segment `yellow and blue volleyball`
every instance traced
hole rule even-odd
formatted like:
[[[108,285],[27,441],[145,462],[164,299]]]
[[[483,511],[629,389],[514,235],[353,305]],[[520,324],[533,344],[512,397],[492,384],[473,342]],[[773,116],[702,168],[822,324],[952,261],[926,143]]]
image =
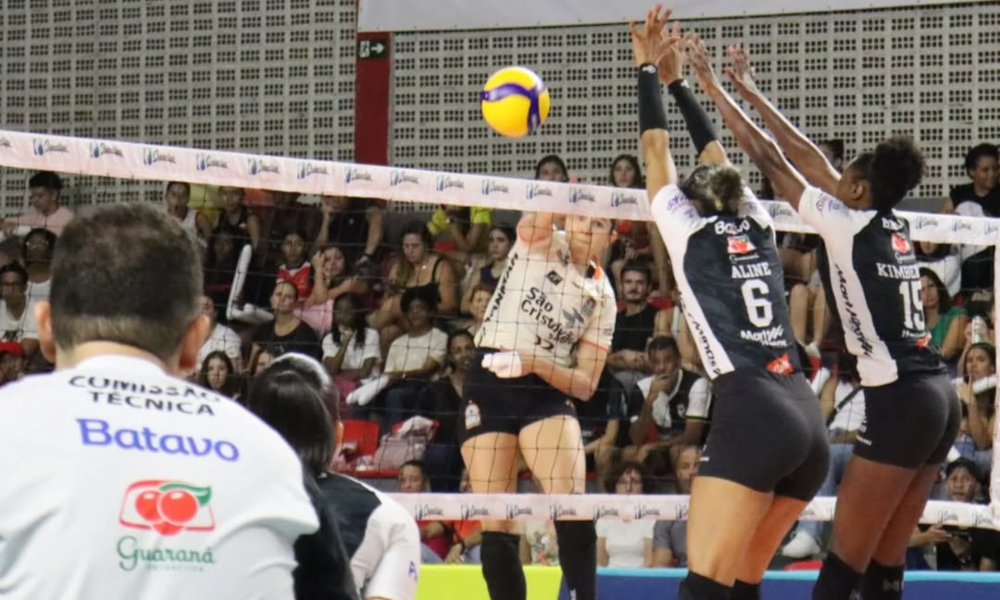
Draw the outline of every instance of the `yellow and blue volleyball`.
[[[507,67],[490,76],[481,93],[481,110],[485,120],[493,130],[502,135],[510,137],[522,137],[532,132],[542,125],[548,116],[550,105],[550,96],[541,78],[531,70],[521,67]]]

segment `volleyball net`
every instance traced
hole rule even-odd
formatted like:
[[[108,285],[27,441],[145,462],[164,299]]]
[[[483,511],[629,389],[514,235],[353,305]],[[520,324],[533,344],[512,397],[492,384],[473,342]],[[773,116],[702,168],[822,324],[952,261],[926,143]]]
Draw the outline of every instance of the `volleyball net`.
[[[8,217],[30,214],[28,180],[36,172],[56,172],[65,180],[62,202],[76,208],[115,202],[164,202],[169,182],[188,183],[187,208],[210,220],[215,232],[226,213],[224,194],[239,189],[240,204],[252,213],[278,210],[292,198],[302,210],[322,211],[323,203],[338,198],[371,200],[378,204],[359,204],[357,219],[340,224],[364,229],[373,205],[399,223],[423,213],[431,230],[439,208],[448,215],[457,207],[507,214],[506,225],[513,225],[520,211],[580,214],[640,223],[650,221],[649,200],[642,190],[484,175],[365,165],[5,131],[0,132],[0,186],[7,195],[23,190],[24,205],[2,207]],[[689,512],[687,494],[641,494],[592,493],[575,495],[442,493],[398,494],[394,496],[419,519],[462,520],[493,519],[561,519],[684,520]],[[407,459],[428,458],[431,447],[449,443],[433,439],[433,426],[462,416],[423,411],[419,402],[403,408],[405,429],[386,418],[393,409],[377,400],[394,382],[379,376],[378,367],[363,380],[341,388],[342,406],[356,430],[348,434],[350,460],[341,464],[357,475],[391,477]],[[228,323],[238,340],[221,340],[219,349],[234,341],[244,366],[230,364],[230,377],[241,371],[251,377],[268,342],[247,328],[272,328],[276,313],[274,264],[256,260],[256,250],[248,247],[240,256],[238,243],[229,263],[208,265],[205,273],[221,273],[217,318]],[[991,219],[924,213],[909,213],[912,240],[970,247],[992,248],[1000,239],[1000,222]],[[1000,470],[996,467],[1000,437],[994,430],[991,481],[992,506],[965,502],[931,501],[921,522],[968,527],[1000,526]],[[310,326],[317,357],[337,359],[327,367],[343,368],[343,353],[321,349],[338,323],[332,301],[320,304],[326,315],[312,320],[299,305],[294,315]],[[353,309],[376,312],[393,291],[382,285],[392,261],[387,254],[370,258],[380,265],[364,267],[371,303]],[[305,255],[338,244],[337,234],[350,235],[361,246],[369,242],[348,229],[328,233],[324,244],[315,245],[315,233],[305,234],[286,227],[281,237],[263,240],[281,250],[290,236],[299,235]],[[811,231],[787,203],[764,201],[780,232],[808,235]],[[801,520],[830,521],[834,514],[834,497],[818,497],[805,509]],[[457,267],[456,298],[466,293],[470,280],[459,273],[483,268],[482,264],[441,251]],[[397,250],[396,260],[408,260],[398,249],[406,227],[383,225],[385,235],[375,245]],[[239,293],[255,277],[271,281],[270,291],[256,304]],[[454,446],[448,452],[448,476],[457,479],[462,464]],[[973,394],[988,394],[997,386],[995,376],[973,384]],[[455,306],[453,330],[476,327]],[[815,370],[826,364],[826,379],[838,376],[828,357],[817,354]],[[444,368],[410,391],[419,396],[432,380],[448,376]],[[358,250],[346,270],[366,261],[369,253]],[[204,240],[208,257],[218,250],[214,236]],[[369,398],[359,403],[357,394],[374,381]],[[294,287],[296,266],[282,265],[289,280]],[[26,234],[28,227],[6,227],[7,233]],[[623,434],[616,458],[631,443]],[[353,415],[357,407],[370,406],[370,414]],[[382,422],[382,429],[367,429],[365,422]],[[428,282],[417,280],[401,287],[418,287]],[[207,359],[199,376],[209,377]],[[994,282],[1000,283],[1000,273],[994,263]],[[532,465],[522,465],[526,482]],[[602,485],[592,481],[588,489],[598,491]],[[623,428],[628,428],[628,414],[622,414]],[[293,300],[304,300],[297,289]],[[962,455],[956,448],[950,460]]]

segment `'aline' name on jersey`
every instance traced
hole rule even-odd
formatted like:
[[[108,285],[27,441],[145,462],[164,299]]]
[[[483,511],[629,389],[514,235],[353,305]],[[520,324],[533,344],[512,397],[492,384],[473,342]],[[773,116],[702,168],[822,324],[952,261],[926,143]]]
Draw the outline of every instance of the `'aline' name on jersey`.
[[[114,428],[106,421],[99,419],[82,419],[75,419],[79,425],[82,443],[86,446],[114,446],[120,449],[154,453],[200,457],[212,455],[227,462],[238,462],[240,453],[235,444],[225,440],[214,440],[209,438],[157,433],[148,427],[140,429],[122,428]]]
[[[770,266],[766,261],[761,263],[748,264],[740,265],[736,264],[732,265],[732,273],[731,275],[733,279],[747,279],[768,276],[772,274]]]

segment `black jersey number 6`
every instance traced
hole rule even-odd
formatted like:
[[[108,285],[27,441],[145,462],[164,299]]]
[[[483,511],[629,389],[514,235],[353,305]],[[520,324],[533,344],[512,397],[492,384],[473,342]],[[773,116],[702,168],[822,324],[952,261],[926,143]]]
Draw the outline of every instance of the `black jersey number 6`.
[[[768,299],[769,291],[769,287],[767,283],[760,279],[751,279],[744,282],[741,288],[742,294],[747,311],[747,315],[750,321],[755,327],[762,328],[768,327],[771,323],[773,319],[773,311],[772,302]]]

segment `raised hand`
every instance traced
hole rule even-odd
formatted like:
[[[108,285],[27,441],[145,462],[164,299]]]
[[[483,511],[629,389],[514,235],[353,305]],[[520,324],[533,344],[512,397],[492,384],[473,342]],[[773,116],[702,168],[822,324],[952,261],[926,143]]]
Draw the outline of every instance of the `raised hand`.
[[[708,94],[721,88],[718,80],[713,70],[707,50],[704,44],[697,35],[692,34],[688,34],[687,49],[687,57],[690,64],[702,91]]]
[[[725,68],[725,73],[733,83],[738,93],[745,99],[760,94],[754,78],[754,72],[747,52],[737,45],[732,45],[727,48],[727,53],[731,60],[731,66]]]
[[[683,78],[683,69],[685,62],[685,54],[689,37],[681,35],[679,22],[674,21],[669,33],[665,28],[661,34],[666,44],[665,51],[658,63],[659,76],[662,83],[669,84]]]
[[[672,13],[672,9],[663,9],[661,4],[657,4],[648,11],[641,33],[634,22],[629,24],[636,67],[648,63],[658,64],[670,45],[670,39],[663,35],[664,27],[666,21]]]

